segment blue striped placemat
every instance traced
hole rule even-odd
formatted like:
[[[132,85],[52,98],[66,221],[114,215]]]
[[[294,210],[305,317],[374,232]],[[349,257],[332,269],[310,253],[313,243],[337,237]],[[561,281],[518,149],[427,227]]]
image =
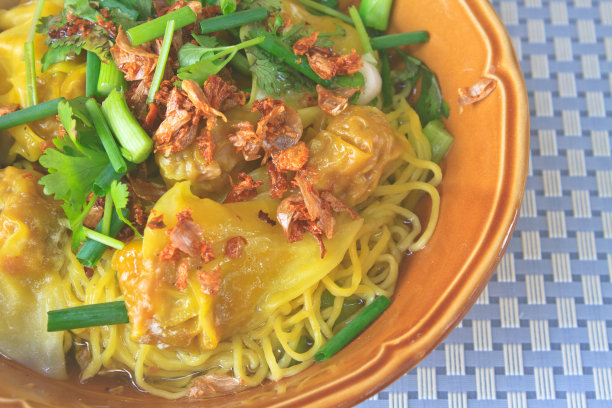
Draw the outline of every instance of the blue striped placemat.
[[[359,404],[359,408],[447,407],[452,408],[479,407],[552,407],[585,408],[612,407],[612,354],[609,347],[612,334],[612,166],[610,140],[612,97],[612,1],[582,0],[522,0],[508,1],[492,0],[509,32],[525,76],[531,108],[531,155],[524,202],[513,238],[492,280],[462,323],[417,367],[371,399]]]

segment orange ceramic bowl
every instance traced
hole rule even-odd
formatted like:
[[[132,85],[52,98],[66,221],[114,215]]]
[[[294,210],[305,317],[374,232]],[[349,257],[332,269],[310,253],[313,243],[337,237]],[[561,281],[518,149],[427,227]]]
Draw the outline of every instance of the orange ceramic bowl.
[[[344,407],[354,405],[379,391],[413,367],[441,342],[467,312],[487,283],[509,242],[522,198],[527,171],[529,138],[528,119],[528,104],[524,82],[507,33],[488,0],[396,0],[393,13],[392,31],[428,30],[432,39],[427,43],[410,50],[438,75],[445,99],[451,108],[447,126],[457,139],[443,165],[445,176],[440,188],[442,200],[439,222],[433,237],[426,249],[406,259],[391,307],[355,341],[327,362],[316,364],[302,373],[278,382],[271,382],[240,393],[191,403],[187,401],[171,402],[131,391],[118,395],[107,392],[106,385],[95,383],[83,384],[50,380],[6,360],[0,360],[0,396],[6,401],[28,401],[31,406],[82,407],[86,406],[261,407]],[[479,103],[461,108],[457,102],[457,88],[473,85],[481,76],[497,80],[497,87],[491,95]]]

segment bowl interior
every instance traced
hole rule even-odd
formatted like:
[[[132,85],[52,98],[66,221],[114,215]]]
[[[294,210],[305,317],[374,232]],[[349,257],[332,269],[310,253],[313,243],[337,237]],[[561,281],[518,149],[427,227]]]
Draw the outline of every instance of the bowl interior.
[[[134,392],[128,388],[120,395],[108,393],[106,381],[96,381],[83,385],[75,381],[59,382],[45,378],[0,357],[0,396],[11,399],[26,399],[34,406],[134,406],[173,406],[224,407],[244,405],[253,406],[303,406],[316,403],[320,406],[350,406],[376,392],[414,366],[447,335],[472,305],[487,282],[507,245],[518,211],[526,177],[528,138],[528,109],[524,84],[507,35],[488,1],[395,0],[391,31],[427,30],[432,38],[427,44],[412,47],[411,52],[426,63],[438,76],[451,113],[447,125],[456,140],[443,165],[445,175],[440,189],[442,200],[439,223],[432,239],[425,249],[405,260],[392,305],[369,329],[331,360],[315,365],[301,374],[236,394],[197,402],[170,402]],[[457,88],[470,86],[483,76],[495,79],[498,86],[491,95],[477,104],[461,107],[457,103]],[[0,0],[0,8],[9,4],[12,0]]]

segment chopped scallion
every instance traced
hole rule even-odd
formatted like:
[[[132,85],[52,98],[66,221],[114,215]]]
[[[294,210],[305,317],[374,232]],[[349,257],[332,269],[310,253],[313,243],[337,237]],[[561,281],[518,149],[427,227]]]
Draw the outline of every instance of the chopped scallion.
[[[162,80],[170,49],[172,42],[175,24],[175,20],[169,20],[167,23],[159,56],[149,92],[146,101],[148,103],[154,102],[154,97]]]
[[[359,12],[365,24],[369,27],[371,27],[381,31],[387,31],[392,3],[392,0],[362,0],[359,8]]]
[[[390,66],[388,54],[386,50],[380,50],[379,54],[381,61],[381,69],[382,87],[381,92],[382,90],[383,107],[388,107],[392,105],[393,101],[393,92],[390,71]]]
[[[168,21],[175,20],[175,30],[196,22],[197,18],[196,14],[187,6],[186,6],[179,9],[131,28],[125,32],[134,47],[149,41],[150,41],[163,35]]]
[[[429,140],[432,152],[431,160],[437,163],[440,162],[450,148],[454,140],[453,136],[446,130],[444,124],[439,120],[431,120],[423,129],[423,133],[427,138]]]
[[[371,304],[367,306],[348,324],[335,335],[320,349],[315,354],[315,360],[318,362],[324,361],[328,359],[339,351],[344,347],[358,335],[387,309],[391,302],[386,296],[378,296]]]
[[[127,165],[114,138],[98,104],[92,97],[86,101],[85,105],[88,112],[93,121],[94,127],[114,169],[118,173],[125,173],[127,170]]]
[[[124,301],[111,302],[81,306],[57,310],[49,311],[48,314],[47,331],[51,332],[98,326],[120,324],[124,324],[129,322],[127,310]]]
[[[87,51],[86,68],[86,88],[85,95],[88,97],[94,96],[97,94],[98,80],[100,74],[100,70],[101,62],[98,56],[94,53],[90,51]]]
[[[418,43],[427,42],[429,39],[429,34],[425,31],[417,31],[413,32],[401,33],[373,37],[370,42],[373,49],[377,50],[389,48]]]
[[[126,88],[126,82],[124,78],[124,73],[120,70],[112,59],[107,63],[101,63],[99,73],[97,85],[97,94],[103,96],[108,96],[112,90],[117,89]]]
[[[369,54],[373,55],[373,51],[368,34],[358,11],[353,5],[349,9],[349,14],[364,49],[364,54]]]
[[[115,89],[109,95],[102,104],[102,110],[106,119],[119,143],[122,147],[121,151],[124,157],[128,160],[134,163],[140,163],[148,157],[153,148],[153,143],[151,139],[138,123],[130,111],[124,96]]]
[[[230,14],[213,17],[205,19],[200,22],[200,26],[202,34],[205,34],[242,26],[251,23],[264,20],[268,16],[268,12],[265,8],[257,7],[248,10],[236,12]]]
[[[82,246],[77,253],[76,257],[82,265],[89,267],[94,267],[107,249],[106,245],[92,239],[88,239]],[[108,236],[116,236],[125,224],[120,220],[115,211],[112,211],[110,230]],[[102,229],[102,221],[100,221],[95,230],[101,234]]]
[[[0,116],[0,131],[31,122],[53,116],[58,114],[58,106],[60,102],[66,100],[62,97],[48,101],[13,112],[2,116]]]

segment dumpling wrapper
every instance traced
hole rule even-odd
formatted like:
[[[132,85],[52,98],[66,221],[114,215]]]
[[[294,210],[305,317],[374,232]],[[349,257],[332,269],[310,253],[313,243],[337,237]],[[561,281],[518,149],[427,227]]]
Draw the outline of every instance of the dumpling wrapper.
[[[274,219],[279,200],[259,199],[236,203],[223,204],[207,199],[200,199],[191,193],[189,182],[175,184],[156,204],[152,214],[162,214],[165,228],[157,229],[146,228],[140,254],[131,255],[133,261],[140,256],[141,260],[122,267],[117,260],[122,257],[126,259],[128,254],[117,254],[113,263],[119,267],[120,278],[132,325],[132,337],[140,341],[159,345],[163,344],[185,346],[200,333],[203,348],[214,348],[219,340],[254,329],[262,324],[276,308],[298,296],[321,279],[340,263],[362,224],[362,220],[354,220],[339,215],[337,232],[332,240],[324,240],[328,252],[323,259],[317,241],[307,233],[301,241],[288,243],[280,226],[273,226],[257,217],[261,210]],[[185,290],[178,290],[173,283],[176,276],[176,266],[159,260],[159,254],[169,241],[167,231],[177,223],[176,214],[191,208],[194,222],[200,225],[205,240],[213,245],[215,259],[201,268],[211,270],[220,263],[222,280],[219,292],[216,296],[207,295],[201,290],[196,271],[190,271],[189,284]],[[240,258],[232,259],[224,255],[223,249],[227,240],[238,236],[245,238],[247,243]],[[135,244],[123,250],[140,252],[140,246]]]
[[[63,332],[47,333],[47,311],[66,307],[64,299],[60,296],[62,283],[60,272],[64,264],[65,250],[70,244],[67,229],[61,222],[64,218],[59,204],[43,194],[38,181],[40,175],[34,172],[9,167],[0,171],[0,305],[0,351],[3,355],[47,376],[60,379],[66,377]]]

